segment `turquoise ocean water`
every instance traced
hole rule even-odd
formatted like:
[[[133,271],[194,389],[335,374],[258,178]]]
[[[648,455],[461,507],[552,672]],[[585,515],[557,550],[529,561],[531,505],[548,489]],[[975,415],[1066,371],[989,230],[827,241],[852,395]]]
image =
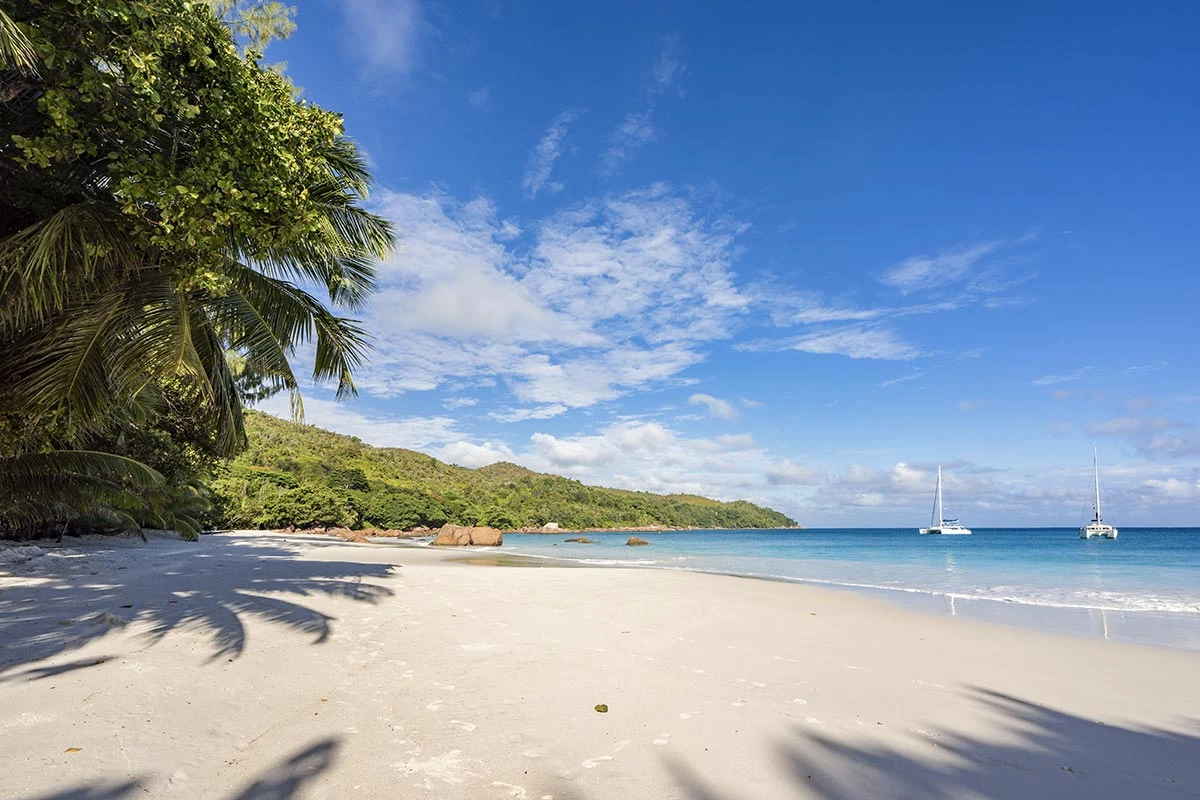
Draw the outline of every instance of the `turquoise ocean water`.
[[[1076,529],[975,529],[972,536],[920,536],[915,529],[816,529],[773,531],[691,531],[641,535],[653,544],[644,548],[624,545],[630,533],[587,533],[599,544],[579,545],[562,541],[577,534],[506,535],[504,551],[543,558],[568,559],[593,564],[711,572],[814,583],[880,595],[922,609],[1115,638],[1200,649],[1200,528],[1122,528],[1117,540],[1080,540]]]

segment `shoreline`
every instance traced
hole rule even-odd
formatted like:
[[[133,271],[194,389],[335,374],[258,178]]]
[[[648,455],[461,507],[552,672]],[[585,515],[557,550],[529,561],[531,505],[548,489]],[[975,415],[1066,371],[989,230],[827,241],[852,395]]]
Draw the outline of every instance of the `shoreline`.
[[[688,567],[675,567],[629,561],[620,563],[563,556],[519,553],[487,554],[464,553],[457,560],[462,563],[494,566],[615,569],[631,569],[711,575],[812,587],[877,599],[902,609],[936,617],[963,617],[1024,630],[1046,632],[1088,639],[1112,640],[1172,650],[1200,651],[1200,611],[1144,609],[1057,604],[1020,599],[1009,600],[933,590],[871,585],[851,582]]]
[[[44,799],[85,791],[114,800],[143,796],[243,800],[286,789],[294,800],[346,797],[512,798],[570,800],[714,797],[951,797],[1174,798],[1199,792],[1197,653],[1075,638],[968,619],[943,619],[855,593],[795,583],[646,569],[483,568],[460,559],[513,560],[500,550],[466,552],[394,542],[354,544],[321,537],[234,533],[205,536],[197,544],[164,540],[88,543],[0,572],[0,730],[12,734],[0,795]]]

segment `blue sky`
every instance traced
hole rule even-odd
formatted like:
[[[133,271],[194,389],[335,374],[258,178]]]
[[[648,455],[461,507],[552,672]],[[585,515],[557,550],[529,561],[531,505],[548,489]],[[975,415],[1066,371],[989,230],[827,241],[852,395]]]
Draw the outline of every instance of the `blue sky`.
[[[945,464],[950,504],[968,525],[1075,525],[1083,516],[1093,440],[1098,444],[1116,524],[1196,524],[1200,499],[1200,379],[1197,367],[1200,235],[1198,61],[1192,41],[1200,10],[1183,2],[1140,9],[1112,4],[974,3],[861,4],[534,3],[304,0],[294,38],[270,47],[309,100],[345,113],[348,132],[369,153],[379,185],[370,202],[397,225],[402,248],[381,270],[381,291],[364,317],[377,337],[372,363],[359,374],[360,398],[340,405],[321,387],[306,390],[307,421],[382,445],[412,447],[469,467],[504,459],[598,484],[764,501],[809,525],[916,525],[928,517],[936,464]],[[286,415],[286,398],[265,407]]]

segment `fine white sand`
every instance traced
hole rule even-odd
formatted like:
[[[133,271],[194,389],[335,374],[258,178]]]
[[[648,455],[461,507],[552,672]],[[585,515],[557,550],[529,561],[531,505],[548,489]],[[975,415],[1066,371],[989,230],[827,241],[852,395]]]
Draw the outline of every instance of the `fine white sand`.
[[[543,798],[732,800],[736,798],[1179,798],[1200,796],[1200,654],[1050,635],[965,620],[919,615],[870,598],[804,586],[707,575],[641,570],[493,567],[461,563],[463,552],[258,534],[205,536],[198,545],[165,540],[71,544],[0,567],[0,797],[88,800],[127,798]]]

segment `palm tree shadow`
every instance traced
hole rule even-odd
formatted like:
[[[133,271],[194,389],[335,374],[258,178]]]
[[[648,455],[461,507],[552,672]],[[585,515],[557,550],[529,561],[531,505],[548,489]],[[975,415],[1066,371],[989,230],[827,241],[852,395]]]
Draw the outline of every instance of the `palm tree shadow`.
[[[186,559],[156,558],[152,552],[128,569],[107,570],[102,577],[63,571],[38,584],[24,583],[0,591],[0,680],[32,680],[102,664],[109,657],[77,660],[66,664],[31,666],[102,639],[114,630],[135,622],[149,627],[145,634],[153,644],[177,629],[203,630],[212,638],[210,661],[237,658],[246,648],[246,618],[268,621],[312,638],[313,644],[325,641],[331,633],[333,618],[298,601],[305,597],[338,596],[374,604],[393,594],[392,589],[367,581],[390,577],[393,565],[339,561],[320,561],[296,558],[296,546],[284,540],[240,540],[206,535]],[[234,558],[255,560],[252,570],[225,568]]]
[[[913,731],[904,746],[851,743],[827,734],[797,728],[795,741],[779,743],[777,753],[797,797],[851,800],[878,798],[889,800],[923,800],[1073,798],[1081,800],[1174,799],[1200,796],[1200,721],[1186,721],[1197,733],[1106,724],[1000,693],[973,687],[967,689],[987,726],[979,733]],[[663,760],[678,796],[692,800],[734,800],[707,784],[695,766],[677,758]]]
[[[300,751],[260,777],[251,785],[229,798],[229,800],[289,800],[297,796],[304,785],[317,778],[335,764],[339,741],[334,738],[326,738]],[[123,800],[128,797],[145,795],[145,779],[135,779],[130,781],[97,786],[80,787],[37,797],[29,800]]]
[[[902,750],[884,745],[850,745],[825,735],[798,731],[801,742],[779,749],[797,785],[806,785],[815,796],[831,799],[870,796],[900,800],[948,800],[967,797],[1025,800],[1036,797],[1073,798],[1176,798],[1194,795],[1200,785],[1200,736],[1161,729],[1110,725],[991,690],[971,686],[966,691],[979,705],[980,714],[990,723],[983,733],[912,732],[912,746]],[[1194,719],[1187,724],[1200,730]]]

